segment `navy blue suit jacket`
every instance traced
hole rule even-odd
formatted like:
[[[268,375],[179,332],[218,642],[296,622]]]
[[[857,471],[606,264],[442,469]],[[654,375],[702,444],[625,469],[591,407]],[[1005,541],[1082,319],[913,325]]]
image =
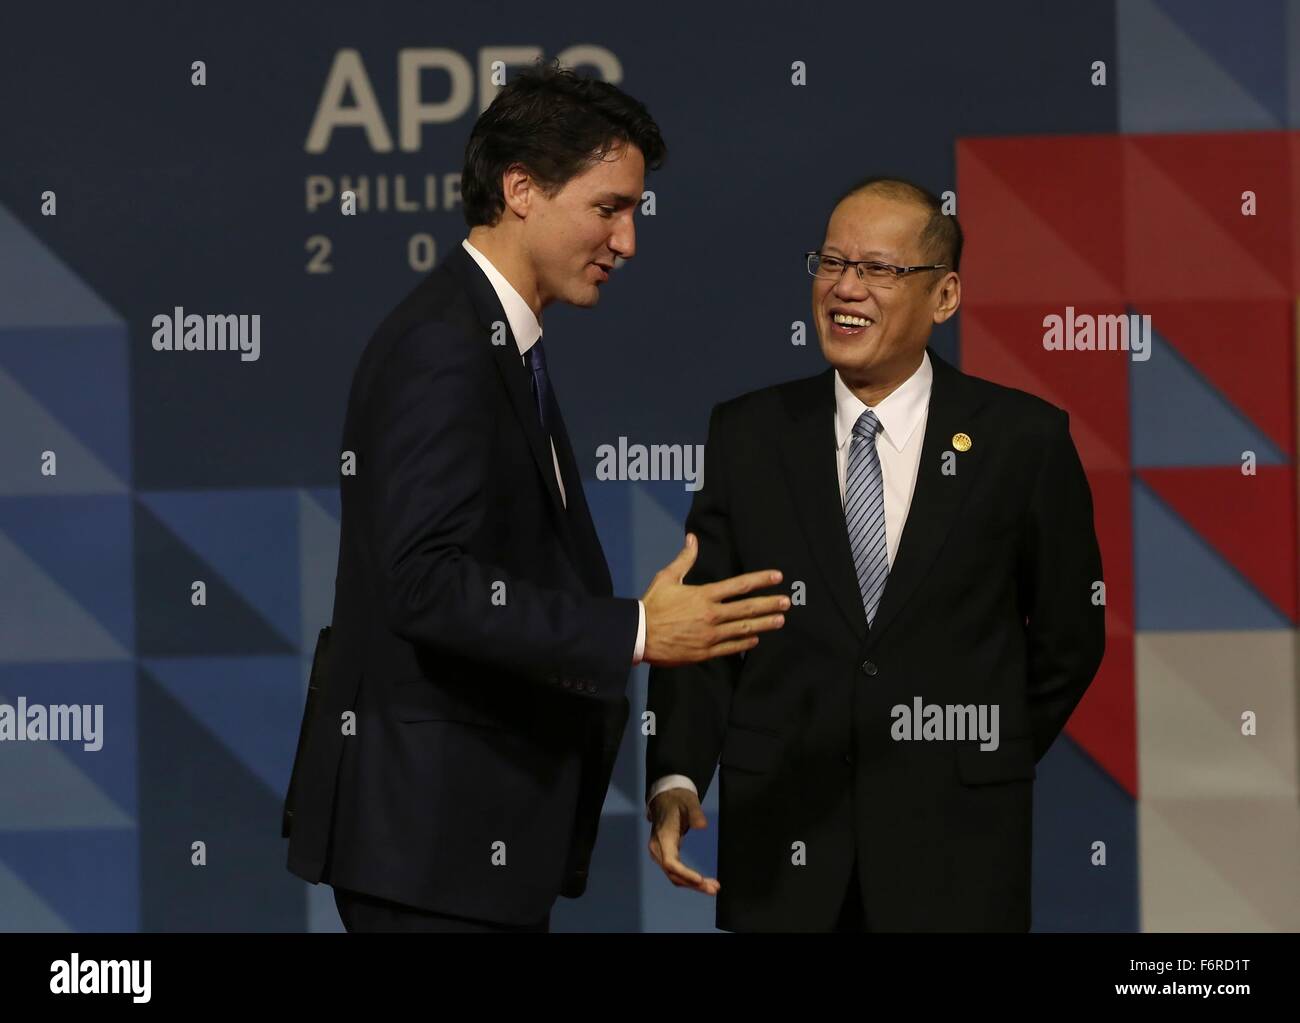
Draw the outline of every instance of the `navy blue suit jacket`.
[[[639,619],[636,600],[616,598],[562,418],[553,436],[569,505],[564,506],[518,347],[493,287],[467,252],[459,246],[382,322],[361,357],[351,384],[342,448],[356,454],[355,475],[341,476],[342,522],[328,669],[295,765],[289,869],[297,875],[435,911],[507,923],[533,923],[549,911],[557,895],[582,894],[603,801],[627,718],[626,688]]]

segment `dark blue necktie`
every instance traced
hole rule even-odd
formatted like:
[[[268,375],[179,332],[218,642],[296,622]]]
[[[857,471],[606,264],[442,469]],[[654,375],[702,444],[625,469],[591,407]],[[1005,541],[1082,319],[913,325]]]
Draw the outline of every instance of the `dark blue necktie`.
[[[539,419],[547,436],[553,436],[550,411],[553,403],[553,397],[549,381],[542,341],[540,336],[528,351],[528,362],[531,373],[531,390],[538,409]]]

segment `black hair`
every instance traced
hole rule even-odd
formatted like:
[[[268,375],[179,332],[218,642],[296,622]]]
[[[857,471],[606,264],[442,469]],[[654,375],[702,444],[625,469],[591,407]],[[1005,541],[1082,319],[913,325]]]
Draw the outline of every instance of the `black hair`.
[[[661,167],[667,151],[659,129],[643,104],[608,82],[573,72],[556,62],[549,65],[539,61],[516,74],[478,118],[466,147],[461,187],[464,216],[469,227],[496,224],[505,209],[501,177],[513,163],[525,166],[547,196],[553,196],[572,178],[594,162],[625,144],[635,145],[642,153],[648,171]]]
[[[914,202],[929,210],[930,216],[919,237],[922,257],[934,263],[942,263],[954,272],[959,270],[963,244],[963,234],[956,214],[944,214],[942,200],[927,189],[909,180],[899,177],[878,176],[866,178],[858,182],[842,194],[836,204],[864,191],[878,192],[888,198]]]

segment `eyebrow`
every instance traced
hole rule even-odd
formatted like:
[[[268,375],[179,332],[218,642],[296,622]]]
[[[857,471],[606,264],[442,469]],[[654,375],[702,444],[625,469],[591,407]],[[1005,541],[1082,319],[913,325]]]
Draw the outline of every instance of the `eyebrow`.
[[[628,206],[638,204],[641,198],[622,194],[610,192],[600,194],[596,197],[595,202],[602,203],[610,203],[622,206]]]
[[[897,258],[891,253],[878,250],[871,250],[863,254],[863,259],[869,259],[873,258],[887,260],[891,260]],[[842,258],[846,258],[841,250],[834,246],[830,246],[824,250],[827,254],[836,255]]]

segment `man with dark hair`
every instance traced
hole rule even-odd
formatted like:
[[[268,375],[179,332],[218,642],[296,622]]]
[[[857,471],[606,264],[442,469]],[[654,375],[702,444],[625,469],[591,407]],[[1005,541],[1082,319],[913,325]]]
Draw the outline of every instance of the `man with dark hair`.
[[[648,704],[657,722],[646,751],[650,853],[674,884],[717,896],[717,926],[732,930],[1027,930],[1030,925],[1031,809],[1035,766],[1065,725],[1100,665],[1104,649],[1104,601],[1095,600],[1102,575],[1089,486],[1069,433],[1067,413],[1029,394],[961,373],[927,347],[932,327],[954,316],[960,303],[961,230],[931,193],[905,180],[871,178],[851,188],[833,209],[820,250],[806,253],[816,328],[830,371],[720,403],[710,417],[704,481],[686,521],[701,549],[688,581],[706,583],[760,563],[780,567],[795,599],[784,628],[748,654],[650,673]],[[718,878],[706,878],[679,860],[683,834],[707,823],[699,803],[720,762]]]
[[[542,311],[554,301],[593,307],[617,259],[632,259],[645,169],[661,163],[666,147],[646,108],[613,86],[544,65],[519,74],[480,117],[467,146],[463,187],[469,237],[384,320],[362,354],[351,388],[342,446],[356,455],[356,475],[342,477],[342,521],[335,604],[324,681],[301,739],[291,791],[289,868],[310,882],[331,882],[347,930],[546,930],[555,896],[581,896],[605,794],[629,710],[625,687],[632,663],[683,664],[754,649],[759,633],[780,628],[785,597],[742,597],[780,577],[766,570],[696,588],[681,582],[697,556],[693,537],[639,600],[616,598],[542,351]]]

